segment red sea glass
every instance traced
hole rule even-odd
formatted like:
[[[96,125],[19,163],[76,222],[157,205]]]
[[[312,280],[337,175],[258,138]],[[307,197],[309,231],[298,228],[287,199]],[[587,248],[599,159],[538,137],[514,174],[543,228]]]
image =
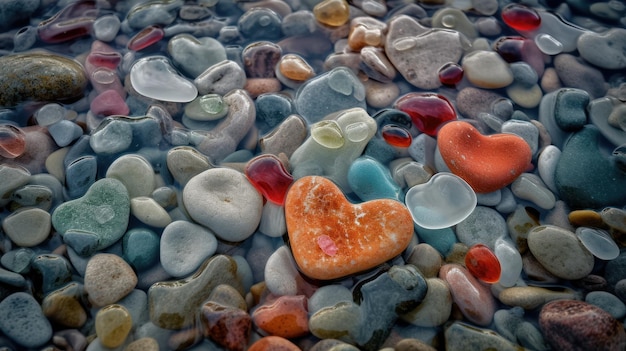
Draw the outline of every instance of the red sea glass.
[[[9,124],[0,125],[0,156],[6,158],[10,158],[12,159],[18,157],[24,153],[26,146],[25,133],[19,128]]]
[[[529,7],[519,4],[512,3],[504,7],[501,12],[502,19],[507,25],[516,30],[523,31],[529,31],[537,29],[541,24],[541,17],[537,11]]]
[[[386,124],[381,129],[381,135],[388,144],[392,146],[405,148],[410,146],[412,142],[412,137],[410,133],[406,129],[396,125],[390,124]]]
[[[438,76],[441,83],[449,86],[453,86],[460,82],[463,78],[464,72],[461,66],[457,64],[453,63],[447,63],[440,68],[438,72]]]
[[[399,98],[394,105],[395,108],[408,114],[411,118],[414,125],[422,132],[430,136],[436,136],[439,129],[444,123],[452,120],[456,120],[456,113],[453,106],[444,96],[433,93],[408,93]]]
[[[144,29],[131,38],[128,43],[128,49],[135,51],[139,51],[148,47],[154,44],[162,39],[166,35],[163,29],[157,26],[149,26]]]
[[[244,171],[246,176],[254,187],[269,201],[275,204],[282,206],[288,189],[293,182],[293,178],[285,168],[282,162],[276,156],[269,154],[265,154],[256,157],[249,161],[246,166]]]
[[[502,37],[495,41],[493,45],[494,51],[496,51],[505,61],[510,63],[520,61],[522,60],[522,56],[523,50],[525,43],[525,38],[521,37],[513,36],[505,36],[507,37]]]
[[[501,273],[501,266],[499,261],[490,248],[482,244],[477,244],[470,247],[465,257],[465,265],[469,272],[478,279],[486,283],[492,284],[499,281]]]
[[[98,14],[98,9],[96,5],[96,1],[90,0],[84,0],[72,3],[61,10],[52,17],[40,23],[38,27],[38,35],[43,42],[50,43],[61,43],[88,35],[91,31],[95,20]]]

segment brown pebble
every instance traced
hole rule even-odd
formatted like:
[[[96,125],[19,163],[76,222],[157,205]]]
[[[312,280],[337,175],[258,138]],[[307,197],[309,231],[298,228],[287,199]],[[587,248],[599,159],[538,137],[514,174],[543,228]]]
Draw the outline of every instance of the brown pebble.
[[[154,338],[150,337],[143,337],[132,342],[125,347],[124,351],[158,351],[159,347],[158,343]]]
[[[598,212],[591,210],[575,210],[570,212],[568,216],[570,223],[576,227],[590,227],[605,228],[606,226],[603,221],[602,217]]]
[[[252,318],[247,312],[237,307],[220,305],[219,303],[209,302],[201,308],[201,317],[204,327],[203,333],[205,337],[209,337],[218,344],[232,351],[241,351],[245,350],[250,338],[250,333],[252,326]]]
[[[555,350],[623,350],[626,346],[626,333],[621,323],[601,308],[582,301],[574,300],[558,300],[545,304],[541,310],[539,317],[539,324],[546,340]]]
[[[281,82],[275,78],[251,78],[247,80],[244,89],[249,93],[252,98],[255,98],[262,94],[266,93],[279,92],[282,88]]]
[[[408,338],[410,339],[404,339],[399,342],[395,345],[395,351],[435,351],[435,348],[425,343],[418,339]]]

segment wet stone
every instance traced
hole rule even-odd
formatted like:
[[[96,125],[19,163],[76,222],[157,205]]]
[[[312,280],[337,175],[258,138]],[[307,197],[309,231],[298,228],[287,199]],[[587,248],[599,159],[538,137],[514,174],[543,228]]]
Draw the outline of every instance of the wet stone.
[[[112,254],[101,253],[93,256],[89,259],[84,276],[84,288],[89,297],[89,301],[95,306],[101,307],[117,302],[130,293],[135,287],[137,283],[137,276],[130,266],[119,256]]]
[[[26,101],[46,102],[65,101],[80,98],[83,94],[88,82],[83,68],[78,62],[59,55],[39,53],[32,53],[28,54],[8,55],[0,58],[0,89],[3,93],[0,99],[0,106],[12,107]]]
[[[42,312],[40,307],[34,297],[23,292],[18,292],[10,295],[0,302],[0,330],[13,341],[22,346],[28,348],[38,348],[42,346],[50,340],[52,336],[52,327]]]
[[[227,59],[225,50],[222,44],[214,38],[208,37],[197,38],[189,34],[180,34],[171,38],[168,43],[168,51],[175,65],[181,69],[185,74],[191,78],[196,78],[208,68],[213,65]]]

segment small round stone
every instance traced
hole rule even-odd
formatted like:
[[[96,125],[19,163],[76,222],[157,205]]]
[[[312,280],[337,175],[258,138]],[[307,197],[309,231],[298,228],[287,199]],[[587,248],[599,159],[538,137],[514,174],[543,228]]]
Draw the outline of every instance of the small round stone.
[[[112,304],[99,310],[95,318],[95,328],[98,339],[102,345],[108,348],[115,348],[121,346],[127,338],[132,326],[132,319],[130,314],[126,308],[120,305]]]
[[[103,306],[117,302],[131,292],[135,287],[137,283],[137,276],[130,266],[120,257],[114,254],[102,253],[95,255],[89,259],[85,273],[84,280],[84,288],[92,304],[96,306]]]

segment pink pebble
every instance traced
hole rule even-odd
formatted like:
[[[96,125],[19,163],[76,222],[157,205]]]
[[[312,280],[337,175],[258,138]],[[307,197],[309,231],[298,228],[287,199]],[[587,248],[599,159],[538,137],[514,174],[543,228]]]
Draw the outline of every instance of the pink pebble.
[[[495,301],[488,287],[480,283],[475,277],[471,275],[467,269],[458,264],[444,264],[439,271],[439,277],[448,283],[452,296],[454,302],[456,303],[464,317],[470,321],[480,326],[487,326],[491,323],[496,307]]]
[[[92,101],[90,106],[91,112],[95,115],[101,115],[105,116],[116,115],[121,115],[126,116],[129,112],[129,108],[125,102],[119,94],[114,90],[106,90],[100,94]]]
[[[293,338],[305,335],[309,332],[308,321],[307,298],[303,295],[284,295],[259,307],[253,312],[252,318],[255,325],[269,334],[286,338]]]

